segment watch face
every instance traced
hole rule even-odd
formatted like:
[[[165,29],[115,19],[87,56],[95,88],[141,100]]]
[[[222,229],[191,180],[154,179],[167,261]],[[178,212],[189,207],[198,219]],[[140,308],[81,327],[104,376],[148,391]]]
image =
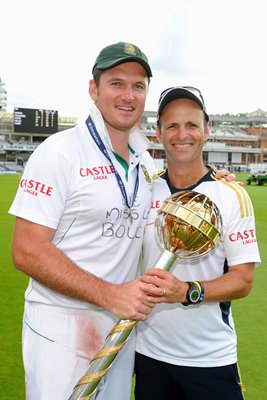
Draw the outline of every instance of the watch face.
[[[191,292],[190,290],[189,297],[190,301],[193,303],[199,302],[198,301],[200,297],[200,294],[198,290],[194,289]]]

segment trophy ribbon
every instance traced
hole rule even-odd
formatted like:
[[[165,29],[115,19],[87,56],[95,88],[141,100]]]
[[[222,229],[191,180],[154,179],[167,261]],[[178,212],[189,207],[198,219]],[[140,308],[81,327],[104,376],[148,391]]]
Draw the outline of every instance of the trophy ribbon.
[[[154,267],[163,269],[169,271],[177,259],[197,258],[203,256],[212,250],[220,240],[222,231],[222,223],[220,213],[217,207],[206,195],[187,190],[176,193],[166,199],[158,211],[155,223],[156,234],[160,243],[164,250],[158,259]],[[68,400],[90,400],[95,394],[98,384],[111,368],[113,361],[119,352],[124,346],[130,334],[138,321],[132,320],[120,320],[112,329],[109,333],[102,348],[96,354],[91,361],[88,369],[85,374],[77,383],[72,394]]]

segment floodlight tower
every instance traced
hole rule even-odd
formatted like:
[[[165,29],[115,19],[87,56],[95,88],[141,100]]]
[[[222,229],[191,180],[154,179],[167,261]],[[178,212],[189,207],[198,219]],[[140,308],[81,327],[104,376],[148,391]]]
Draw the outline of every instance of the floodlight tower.
[[[7,97],[7,93],[5,85],[5,83],[1,80],[1,76],[0,78],[0,111],[6,111],[6,107],[7,103],[6,104]]]

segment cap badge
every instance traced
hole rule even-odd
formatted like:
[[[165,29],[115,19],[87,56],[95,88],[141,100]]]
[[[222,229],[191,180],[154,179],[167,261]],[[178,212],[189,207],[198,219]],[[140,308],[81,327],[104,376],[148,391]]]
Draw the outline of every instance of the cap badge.
[[[132,44],[126,43],[124,45],[124,52],[127,54],[131,55],[135,55],[136,53],[135,48]]]

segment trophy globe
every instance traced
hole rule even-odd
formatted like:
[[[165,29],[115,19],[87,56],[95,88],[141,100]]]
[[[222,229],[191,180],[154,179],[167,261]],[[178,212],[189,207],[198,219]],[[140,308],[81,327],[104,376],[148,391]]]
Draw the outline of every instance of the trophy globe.
[[[206,195],[197,192],[185,190],[176,193],[166,199],[162,204],[157,214],[155,224],[156,234],[164,251],[157,263],[162,268],[169,270],[174,262],[176,258],[184,259],[189,258],[195,258],[203,256],[209,252],[214,248],[221,238],[222,230],[222,221],[219,209],[213,201]],[[166,263],[171,263],[167,267]]]

